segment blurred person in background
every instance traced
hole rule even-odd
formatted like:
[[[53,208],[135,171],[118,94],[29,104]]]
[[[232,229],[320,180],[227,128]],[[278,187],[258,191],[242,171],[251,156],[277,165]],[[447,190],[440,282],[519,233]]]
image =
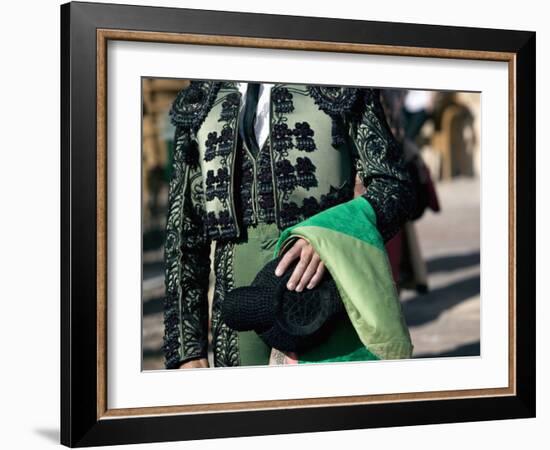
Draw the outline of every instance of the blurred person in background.
[[[428,289],[426,264],[422,256],[417,234],[414,225],[414,221],[419,219],[427,208],[439,213],[440,207],[435,188],[428,168],[422,159],[416,140],[425,121],[430,120],[433,107],[433,93],[429,91],[423,91],[396,89],[383,89],[381,93],[381,100],[393,134],[401,144],[404,160],[412,182],[412,187],[415,192],[416,203],[412,208],[410,218],[396,234],[386,245],[395,282],[399,288],[406,288],[415,290],[419,293],[426,293]],[[362,188],[360,184],[356,189],[357,193],[361,192]]]

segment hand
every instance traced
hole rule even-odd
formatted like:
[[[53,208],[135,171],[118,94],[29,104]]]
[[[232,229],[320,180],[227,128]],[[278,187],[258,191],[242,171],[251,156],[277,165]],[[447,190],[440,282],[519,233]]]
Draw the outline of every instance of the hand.
[[[323,277],[325,268],[319,256],[311,245],[304,238],[298,238],[297,240],[281,259],[275,270],[275,276],[282,276],[290,265],[295,259],[299,258],[300,260],[296,266],[287,284],[287,289],[301,292],[304,288],[311,289],[315,287]]]
[[[298,355],[294,352],[283,352],[275,348],[272,348],[268,365],[293,365],[298,364]]]
[[[184,363],[179,366],[179,369],[196,368],[208,368],[209,366],[208,362],[206,358],[201,358],[203,359],[196,359],[188,361]]]

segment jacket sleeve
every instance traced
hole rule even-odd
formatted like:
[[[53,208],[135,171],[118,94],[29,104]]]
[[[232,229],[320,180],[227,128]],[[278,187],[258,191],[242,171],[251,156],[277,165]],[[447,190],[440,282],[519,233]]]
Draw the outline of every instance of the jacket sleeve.
[[[401,146],[394,137],[387,123],[380,100],[378,90],[368,89],[360,89],[360,107],[351,125],[351,136],[355,153],[355,168],[365,188],[365,192],[361,195],[368,200],[376,214],[377,227],[385,243],[392,238],[409,218],[415,201],[415,196],[410,176],[406,167]]]
[[[163,350],[165,357],[165,367],[169,369],[176,368],[184,362],[199,358],[207,358],[208,342],[208,301],[207,297],[210,271],[210,242],[205,236],[203,222],[204,217],[202,187],[202,177],[198,160],[198,150],[189,127],[176,126],[171,181],[170,179],[164,254],[165,262],[164,336]]]

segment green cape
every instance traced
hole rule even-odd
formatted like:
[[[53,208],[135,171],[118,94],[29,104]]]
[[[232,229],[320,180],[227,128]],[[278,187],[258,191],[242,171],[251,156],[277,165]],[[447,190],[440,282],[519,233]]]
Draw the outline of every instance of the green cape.
[[[358,197],[352,200],[325,210],[283,231],[275,247],[274,253],[275,257],[296,237],[303,237],[313,246],[336,283],[349,318],[350,325],[342,324],[328,341],[313,350],[299,355],[299,362],[319,362],[411,358],[413,348],[407,326],[405,322],[383,240],[376,226],[375,212],[369,202],[363,197]]]

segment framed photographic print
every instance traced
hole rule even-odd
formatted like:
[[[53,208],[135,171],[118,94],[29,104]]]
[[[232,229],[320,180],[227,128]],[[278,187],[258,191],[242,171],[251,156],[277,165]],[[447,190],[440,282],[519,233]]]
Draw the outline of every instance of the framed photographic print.
[[[61,256],[61,443],[71,447],[531,417],[535,416],[535,36],[533,32],[73,2],[61,6],[61,199],[62,203]]]

